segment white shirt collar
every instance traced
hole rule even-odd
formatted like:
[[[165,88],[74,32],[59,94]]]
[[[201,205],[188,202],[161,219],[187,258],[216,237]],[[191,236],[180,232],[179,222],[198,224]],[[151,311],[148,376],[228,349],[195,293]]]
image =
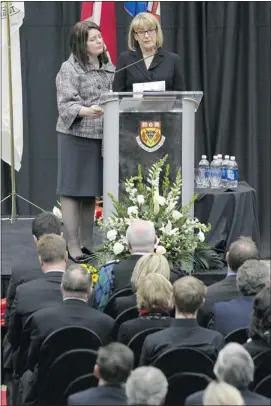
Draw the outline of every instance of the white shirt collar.
[[[64,298],[63,301],[70,300],[71,299],[75,300],[79,300],[85,303],[86,303],[88,302],[84,299],[75,297],[66,297],[68,298]]]
[[[60,272],[64,273],[66,271],[62,270],[47,270],[47,271],[43,273],[45,274],[51,272]]]
[[[130,255],[145,255],[149,253],[143,252],[134,252]]]

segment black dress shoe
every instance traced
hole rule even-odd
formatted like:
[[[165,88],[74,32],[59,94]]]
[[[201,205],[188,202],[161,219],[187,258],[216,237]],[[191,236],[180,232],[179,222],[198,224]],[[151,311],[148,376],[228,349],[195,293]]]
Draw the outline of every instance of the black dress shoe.
[[[68,250],[68,258],[75,263],[81,264],[88,263],[90,259],[90,256],[85,254],[79,255],[81,256],[73,257],[71,256]]]
[[[93,255],[92,251],[91,251],[87,248],[83,246],[82,248],[81,246],[81,249],[82,253],[87,255],[88,256],[92,256]]]

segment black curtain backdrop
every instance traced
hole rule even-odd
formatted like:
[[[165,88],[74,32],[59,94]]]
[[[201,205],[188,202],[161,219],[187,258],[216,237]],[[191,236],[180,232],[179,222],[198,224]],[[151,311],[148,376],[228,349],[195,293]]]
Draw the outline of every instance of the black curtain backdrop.
[[[182,62],[185,90],[202,90],[205,96],[197,113],[196,124],[196,144],[195,159],[199,160],[201,154],[206,153],[209,158],[216,153],[235,155],[239,164],[240,180],[246,180],[257,192],[263,258],[270,258],[270,233],[271,229],[270,212],[270,96],[271,92],[270,73],[271,38],[270,21],[271,2],[162,2],[161,17],[165,48],[180,55]],[[50,210],[56,203],[56,179],[57,157],[55,128],[57,116],[55,86],[55,78],[61,64],[69,56],[68,39],[71,26],[80,19],[81,2],[39,2],[25,2],[25,17],[21,32],[21,45],[24,117],[24,150],[21,171],[16,174],[17,190],[19,194],[45,209]],[[116,2],[118,53],[127,49],[127,34],[131,18],[124,10],[123,2]],[[10,192],[10,167],[2,162],[2,198]],[[35,214],[39,211],[18,199],[17,206],[19,215]],[[10,214],[10,201],[2,204],[2,214]]]

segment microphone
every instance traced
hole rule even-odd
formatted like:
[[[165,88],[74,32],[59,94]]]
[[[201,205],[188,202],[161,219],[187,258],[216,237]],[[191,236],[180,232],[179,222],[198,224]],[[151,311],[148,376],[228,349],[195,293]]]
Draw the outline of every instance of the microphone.
[[[112,92],[112,84],[114,80],[116,74],[133,66],[143,61],[156,55],[158,51],[156,48],[155,52],[134,62],[128,65],[121,68],[116,71],[115,72],[110,83],[110,92]]]

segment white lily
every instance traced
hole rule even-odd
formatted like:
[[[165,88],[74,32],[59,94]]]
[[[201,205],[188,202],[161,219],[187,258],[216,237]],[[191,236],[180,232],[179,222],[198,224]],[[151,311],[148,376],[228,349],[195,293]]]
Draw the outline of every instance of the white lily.
[[[142,195],[138,195],[137,197],[137,201],[139,205],[143,205],[145,201],[144,196]]]
[[[164,225],[159,229],[163,232],[161,233],[163,233],[167,235],[174,235],[178,233],[179,231],[179,229],[177,228],[172,229],[172,225],[171,221],[167,221],[169,222],[167,224],[165,228]]]
[[[117,241],[114,245],[113,250],[114,254],[117,255],[118,255],[123,252],[124,248],[124,245],[118,242]]]
[[[138,209],[137,206],[132,206],[128,208],[127,211],[128,215],[130,216],[134,214],[135,215],[139,214],[138,213]]]
[[[172,213],[172,217],[174,221],[178,221],[179,219],[183,217],[183,214],[176,210],[175,209]]]
[[[107,232],[107,236],[108,240],[113,241],[116,239],[117,235],[117,231],[115,230],[110,230]]]
[[[166,252],[166,250],[163,246],[159,245],[156,247],[156,253],[162,255],[164,255]]]
[[[204,242],[205,240],[205,236],[203,232],[201,231],[198,232],[198,237],[200,241],[200,242]]]

